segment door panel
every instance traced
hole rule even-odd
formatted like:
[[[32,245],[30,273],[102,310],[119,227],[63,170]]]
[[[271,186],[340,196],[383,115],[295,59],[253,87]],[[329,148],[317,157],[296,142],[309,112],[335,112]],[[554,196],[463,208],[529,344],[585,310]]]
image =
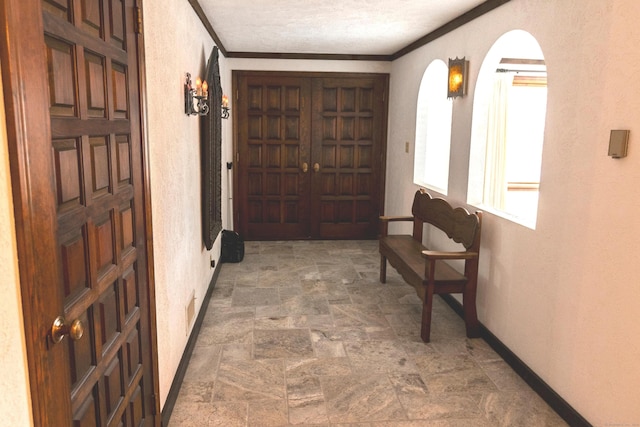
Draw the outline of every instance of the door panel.
[[[246,106],[239,111],[239,119],[244,125],[239,128],[238,164],[241,171],[238,177],[239,193],[243,195],[243,206],[239,210],[240,221],[245,235],[257,239],[278,239],[284,236],[294,239],[308,238],[309,234],[308,209],[308,173],[302,172],[303,165],[309,162],[309,149],[310,81],[298,78],[275,78],[262,76],[251,78],[239,78],[238,88],[241,99],[246,100]]]
[[[8,64],[31,63],[31,67],[14,69],[16,79],[27,83],[17,86],[11,81],[21,108],[11,110],[16,123],[31,123],[32,116],[47,115],[38,126],[25,126],[26,135],[9,125],[17,147],[12,153],[12,180],[15,184],[17,213],[16,230],[21,258],[21,276],[35,423],[39,425],[114,426],[159,425],[155,418],[157,381],[154,377],[155,346],[151,331],[151,300],[149,295],[139,89],[138,42],[134,27],[134,0],[8,0],[15,15],[6,21],[12,26],[18,22],[35,33],[8,46]],[[81,336],[69,334],[56,343],[50,330],[57,315],[63,316],[67,325],[78,319],[85,331]],[[21,22],[15,16],[29,16]]]
[[[384,156],[386,144],[386,96],[388,80],[386,75],[285,74],[237,72],[236,85],[238,89],[237,188],[236,208],[238,229],[247,240],[294,239],[369,239],[378,237],[378,216],[382,213],[384,183]]]
[[[312,161],[318,164],[318,172],[314,171],[311,204],[313,235],[323,239],[365,239],[376,238],[378,231],[378,217],[382,211],[382,199],[384,168],[384,150],[386,138],[386,107],[384,101],[386,90],[386,79],[378,77],[352,77],[321,78],[313,79],[313,138]]]

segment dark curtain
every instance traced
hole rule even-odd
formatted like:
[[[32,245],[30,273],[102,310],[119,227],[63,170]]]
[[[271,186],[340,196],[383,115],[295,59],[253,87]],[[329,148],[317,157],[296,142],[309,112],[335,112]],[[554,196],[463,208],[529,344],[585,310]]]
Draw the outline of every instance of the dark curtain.
[[[218,56],[218,48],[214,47],[207,63],[207,70],[205,79],[209,86],[208,100],[210,109],[208,115],[201,117],[201,148],[202,170],[202,204],[203,226],[203,240],[207,250],[211,249],[216,238],[222,228],[221,213],[221,115],[222,92]]]

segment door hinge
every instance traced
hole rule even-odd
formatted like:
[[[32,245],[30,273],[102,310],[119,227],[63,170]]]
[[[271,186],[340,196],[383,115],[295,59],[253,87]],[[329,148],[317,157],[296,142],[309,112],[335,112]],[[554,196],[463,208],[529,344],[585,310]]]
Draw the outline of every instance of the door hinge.
[[[136,34],[143,34],[143,23],[142,12],[141,7],[135,7],[136,19]]]
[[[151,394],[150,396],[151,402],[150,401],[151,411],[151,415],[158,415],[158,406],[157,397],[155,394]]]

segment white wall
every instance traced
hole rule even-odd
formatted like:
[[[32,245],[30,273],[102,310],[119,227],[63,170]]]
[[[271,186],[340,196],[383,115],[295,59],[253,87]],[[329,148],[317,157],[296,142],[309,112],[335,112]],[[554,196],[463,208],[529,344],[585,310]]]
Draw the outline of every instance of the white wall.
[[[9,173],[9,161],[2,82],[0,78],[0,249],[0,313],[0,366],[6,367],[0,377],[0,416],[1,424],[11,426],[23,426],[32,425],[26,353],[26,345],[24,341],[24,321],[22,316],[20,287],[14,219],[11,185]]]
[[[200,309],[214,271],[210,266],[210,259],[219,260],[219,238],[210,252],[203,245],[201,218],[201,184],[199,117],[185,115],[183,86],[186,72],[191,72],[193,85],[197,76],[203,78],[207,62],[214,43],[190,5],[185,0],[165,0],[160,8],[152,2],[145,2],[144,21],[147,80],[148,136],[151,187],[153,239],[157,317],[158,357],[161,407],[163,407],[194,322],[187,323],[186,308],[192,295],[195,294],[196,316]],[[227,201],[227,183],[223,180],[222,207],[224,227],[229,228]],[[223,89],[230,90],[230,76],[225,70],[225,57],[220,56]],[[226,152],[231,144],[229,121],[223,121],[223,143]],[[226,167],[222,167],[223,179],[226,179]]]
[[[640,3],[635,0],[514,0],[392,63],[386,209],[387,214],[407,213],[416,188],[412,183],[413,154],[404,153],[404,141],[414,141],[417,92],[424,70],[433,59],[466,56],[470,61],[469,96],[454,100],[449,200],[462,205],[466,201],[473,92],[481,61],[495,40],[510,29],[526,29],[541,45],[548,71],[548,101],[537,230],[531,230],[490,214],[484,215],[478,306],[480,320],[488,328],[584,417],[595,425],[640,423],[640,409],[637,394],[640,383],[640,324],[637,313],[640,302],[640,289],[636,265],[640,249],[640,221],[636,218],[640,204],[640,153],[636,146],[640,132],[640,55],[636,52],[640,41]],[[606,156],[610,129],[630,129],[629,156],[616,161]]]

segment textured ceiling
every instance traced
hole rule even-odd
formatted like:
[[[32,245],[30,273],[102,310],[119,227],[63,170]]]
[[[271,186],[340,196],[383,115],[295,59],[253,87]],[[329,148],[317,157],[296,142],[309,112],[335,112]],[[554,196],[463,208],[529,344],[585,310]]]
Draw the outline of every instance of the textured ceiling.
[[[303,54],[376,55],[391,55],[483,3],[484,0],[265,0],[197,0],[226,51],[231,52]]]

